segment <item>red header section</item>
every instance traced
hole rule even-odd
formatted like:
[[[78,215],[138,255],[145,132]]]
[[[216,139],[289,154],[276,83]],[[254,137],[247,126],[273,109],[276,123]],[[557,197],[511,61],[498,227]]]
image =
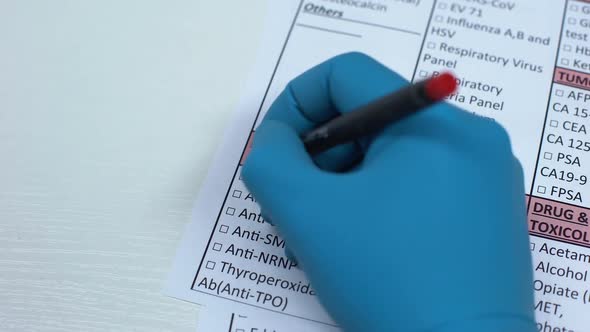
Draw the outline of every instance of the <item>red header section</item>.
[[[547,199],[531,196],[528,198],[530,202],[528,214],[528,221],[530,234],[568,243],[579,245],[590,248],[590,230],[589,221],[590,209],[583,208],[578,206],[563,203]]]
[[[247,144],[245,149],[240,160],[240,167],[244,163],[251,150],[252,146],[252,143],[255,131],[252,131],[249,136]]]
[[[584,73],[563,68],[557,67],[554,74],[554,81],[557,83],[587,90],[590,90],[590,74]]]

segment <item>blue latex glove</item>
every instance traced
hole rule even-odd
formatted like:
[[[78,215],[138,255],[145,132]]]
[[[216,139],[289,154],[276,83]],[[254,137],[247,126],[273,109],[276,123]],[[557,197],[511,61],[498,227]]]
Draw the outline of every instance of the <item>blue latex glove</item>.
[[[525,200],[522,168],[512,153],[509,139],[504,129],[493,121],[468,113],[446,103],[441,103],[392,125],[369,140],[332,149],[314,160],[305,151],[299,136],[326,120],[353,109],[407,84],[401,77],[369,57],[358,53],[340,55],[315,67],[292,81],[274,103],[256,132],[252,149],[242,171],[243,180],[284,238],[316,289],[321,302],[332,316],[346,331],[521,332],[536,331],[533,310],[532,268],[525,217]],[[325,169],[349,171],[336,173]],[[359,154],[364,155],[362,162],[358,163]]]

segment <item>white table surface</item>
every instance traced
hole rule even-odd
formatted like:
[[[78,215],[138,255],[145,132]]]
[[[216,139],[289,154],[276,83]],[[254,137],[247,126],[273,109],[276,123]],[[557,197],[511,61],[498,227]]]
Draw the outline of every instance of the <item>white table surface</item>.
[[[192,204],[239,95],[240,87],[252,65],[263,25],[265,1],[68,0],[0,0],[0,331],[194,331],[199,310],[197,306],[162,296],[161,289],[185,225],[189,222]]]

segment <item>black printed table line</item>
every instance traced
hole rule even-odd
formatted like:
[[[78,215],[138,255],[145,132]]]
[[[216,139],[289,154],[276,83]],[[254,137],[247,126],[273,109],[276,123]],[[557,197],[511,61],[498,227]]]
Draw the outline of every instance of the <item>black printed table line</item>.
[[[328,323],[318,320],[316,320],[284,312],[279,311],[264,307],[249,303],[237,300],[232,298],[228,298],[223,296],[211,293],[197,289],[192,288],[191,290],[197,292],[205,294],[226,300],[254,307],[275,313],[286,315],[292,317],[301,319],[316,323],[322,324],[328,326],[338,327],[337,325]]]
[[[529,193],[532,198],[534,190],[535,183],[539,165],[541,161],[541,155],[545,134],[545,130],[547,126],[547,122],[550,109],[551,101],[551,91],[553,91],[555,70],[558,66],[557,64],[559,57],[561,46],[561,40],[563,33],[565,21],[566,14],[568,6],[569,0],[565,0],[564,5],[562,16],[562,20],[558,39],[556,47],[556,50],[554,66],[550,84],[548,91],[550,92],[547,98],[547,102],[544,119],[539,142],[538,149],[535,166],[533,172],[533,176]],[[527,208],[527,212],[530,208],[531,200],[528,201]]]
[[[330,19],[339,20],[354,23],[370,26],[390,30],[405,33],[420,36],[421,34],[417,32],[401,28],[394,27],[363,21],[345,18],[324,15],[311,12],[307,11],[302,11],[302,13],[309,15],[318,16]]]
[[[277,72],[279,66],[283,57],[284,53],[293,31],[298,17],[301,11],[303,0],[300,0],[298,7],[292,21],[284,43],[281,50],[262,99],[254,120],[251,127],[250,132],[253,132],[255,126],[262,111],[262,109],[268,95],[269,91]],[[223,201],[210,235],[204,252],[200,261],[190,289],[194,290],[195,284],[207,255],[214,235],[217,230],[220,219],[236,178],[236,176],[240,167],[240,161],[238,160],[230,185],[227,190]],[[240,155],[240,159],[247,147],[247,141]]]

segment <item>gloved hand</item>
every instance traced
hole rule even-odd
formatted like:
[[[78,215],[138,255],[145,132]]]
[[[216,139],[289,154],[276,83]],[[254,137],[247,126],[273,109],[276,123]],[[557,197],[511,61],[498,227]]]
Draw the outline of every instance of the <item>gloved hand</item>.
[[[274,103],[256,132],[252,149],[243,168],[242,175],[244,181],[259,203],[265,215],[271,219],[313,284],[323,305],[345,331],[528,332],[536,331],[533,310],[532,268],[525,217],[525,197],[522,168],[513,155],[508,135],[502,127],[491,120],[471,114],[446,103],[441,103],[392,125],[372,138],[334,148],[313,160],[305,151],[300,136],[324,121],[367,103],[406,84],[405,80],[368,56],[352,53],[336,57],[311,69],[292,81]]]

